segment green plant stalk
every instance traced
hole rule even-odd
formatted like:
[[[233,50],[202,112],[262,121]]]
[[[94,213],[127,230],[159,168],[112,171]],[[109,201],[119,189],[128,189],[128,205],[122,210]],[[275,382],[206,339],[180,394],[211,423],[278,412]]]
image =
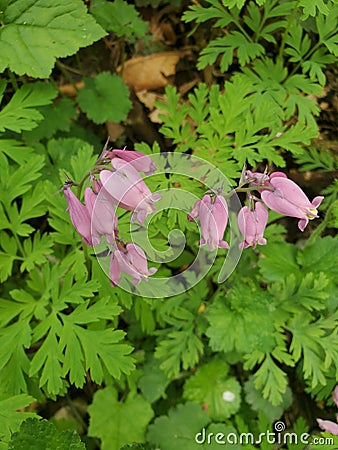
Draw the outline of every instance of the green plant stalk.
[[[56,61],[56,65],[60,70],[70,84],[73,86],[76,91],[78,90],[76,86],[75,82],[73,78],[70,74],[66,69],[64,64],[57,60]]]
[[[247,33],[240,23],[236,18],[233,18],[233,22],[238,28],[242,33],[250,42],[254,42],[254,41],[251,36]],[[232,15],[231,13],[232,17],[235,17]]]
[[[281,44],[278,55],[278,59],[283,60],[283,56],[288,32],[294,20],[295,20],[296,14],[298,10],[299,1],[298,1],[295,6],[288,20],[287,25],[284,31]]]
[[[26,256],[26,254],[20,240],[18,235],[17,234],[17,233],[12,230],[11,230],[16,242],[21,253],[24,259]]]
[[[320,234],[322,233],[327,226],[328,223],[332,212],[335,207],[337,207],[338,202],[336,199],[329,207],[323,220],[311,235],[309,239],[307,241],[306,246],[312,245]]]
[[[264,27],[265,23],[267,19],[266,18],[266,9],[264,8],[263,12],[263,16],[260,23],[259,29],[257,33],[255,33],[255,37],[254,41],[257,43],[259,39],[261,32]]]
[[[75,58],[80,71],[83,77],[85,77],[85,72],[80,58],[78,53],[76,53]]]
[[[322,42],[317,42],[304,56],[301,61],[297,63],[297,64],[292,71],[290,75],[290,76],[296,73],[300,67],[303,62],[309,60],[314,53],[323,45]],[[334,35],[333,33],[332,36]]]
[[[16,78],[14,74],[11,70],[8,70],[8,74],[12,85],[15,92],[16,91],[17,91],[19,87],[18,88],[18,84]]]

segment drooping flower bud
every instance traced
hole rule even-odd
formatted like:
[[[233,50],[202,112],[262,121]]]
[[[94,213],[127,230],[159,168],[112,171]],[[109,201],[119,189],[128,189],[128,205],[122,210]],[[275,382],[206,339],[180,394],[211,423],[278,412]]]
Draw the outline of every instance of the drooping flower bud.
[[[328,420],[323,420],[318,418],[316,419],[317,421],[319,426],[322,430],[327,431],[327,432],[338,436],[338,424]]]
[[[157,201],[162,197],[158,194],[152,194],[151,192],[135,168],[131,165],[117,158],[112,160],[112,164],[115,169],[115,173],[104,169],[100,173],[100,179],[105,189],[115,200],[117,205],[125,209],[135,211],[131,219],[132,221],[137,220],[142,224],[148,214],[156,210],[153,202]]]
[[[77,231],[82,237],[85,243],[90,246],[93,246],[91,231],[91,216],[88,208],[84,205],[82,203],[72,191],[68,185],[64,190],[64,194],[66,198],[70,215],[71,220],[73,225]]]
[[[126,251],[118,250],[114,252],[114,257],[117,260],[120,270],[133,277],[133,284],[136,285],[142,280],[148,281],[148,276],[153,275],[157,270],[157,268],[148,268],[148,262],[145,253],[138,245],[129,243],[126,246]],[[116,267],[112,269],[116,271]]]
[[[268,212],[264,205],[260,202],[256,202],[254,210],[250,210],[248,206],[244,206],[240,211],[238,215],[238,225],[241,233],[244,237],[244,241],[240,243],[240,248],[247,248],[251,245],[254,249],[258,243],[260,245],[265,245],[267,241],[263,236],[264,231],[268,220]]]
[[[94,245],[98,245],[101,241],[101,236],[104,235],[108,243],[113,244],[115,243],[115,237],[117,234],[118,221],[115,210],[116,206],[112,198],[105,189],[101,189],[99,195],[96,195],[91,188],[86,188],[84,195],[86,206],[89,212],[91,219],[92,240]]]
[[[261,197],[265,204],[272,210],[280,214],[287,216],[299,218],[298,227],[303,232],[309,221],[318,217],[317,212],[317,208],[325,197],[319,196],[315,197],[311,203],[308,198],[299,186],[283,174],[283,178],[280,172],[270,174],[270,186],[273,190],[269,190],[263,189],[261,193]]]
[[[116,157],[120,158],[126,162],[130,163],[138,172],[144,172],[145,175],[152,175],[156,170],[156,165],[149,156],[137,151],[133,150],[118,149],[114,149],[106,152],[107,155],[113,158]]]
[[[229,244],[222,239],[228,222],[228,211],[227,204],[223,196],[218,195],[214,196],[207,194],[202,199],[197,201],[188,217],[190,221],[195,220],[198,216],[200,219],[202,238],[199,243],[199,245],[203,245],[208,244],[211,251],[218,247],[221,248],[229,248]]]
[[[119,263],[116,257],[114,251],[111,255],[110,260],[110,268],[109,272],[110,282],[113,287],[115,287],[119,285],[120,279],[121,276]]]

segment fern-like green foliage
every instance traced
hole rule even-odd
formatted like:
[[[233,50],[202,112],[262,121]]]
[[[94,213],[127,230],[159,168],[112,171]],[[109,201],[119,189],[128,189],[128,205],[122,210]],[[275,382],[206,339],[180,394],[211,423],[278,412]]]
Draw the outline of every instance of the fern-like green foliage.
[[[49,142],[48,157],[12,139],[2,139],[0,158],[2,193],[0,200],[0,278],[2,282],[17,272],[23,274],[19,282],[1,291],[0,303],[1,317],[0,322],[1,360],[0,367],[1,395],[10,396],[28,392],[28,383],[36,383],[36,387],[52,397],[64,393],[69,383],[81,388],[89,372],[94,382],[101,383],[105,376],[118,377],[133,370],[133,360],[128,354],[133,350],[130,345],[123,343],[125,332],[115,329],[116,318],[121,312],[121,308],[107,297],[95,298],[98,287],[97,281],[89,281],[83,254],[76,249],[79,243],[65,214],[66,204],[64,197],[57,192],[65,175],[57,172],[65,167],[74,178],[81,179],[96,160],[91,145],[75,139]],[[50,104],[56,93],[46,82],[22,86],[1,111],[3,128],[15,131],[32,130],[44,119],[38,108]],[[51,215],[50,220],[56,231],[50,234],[36,231],[28,222],[35,218],[43,218],[48,208]],[[58,241],[72,246],[73,250],[64,254],[55,255],[52,265],[47,256],[54,252],[53,244]],[[42,174],[51,179],[42,183]],[[63,240],[58,233],[59,226],[61,235],[68,238]]]
[[[11,99],[0,112],[0,132],[7,130],[18,132],[22,130],[31,130],[36,127],[38,123],[42,121],[44,117],[37,109],[37,107],[50,104],[57,94],[57,92],[50,84],[39,82],[36,83],[24,85],[13,95]],[[5,81],[0,81],[0,102],[1,102],[6,85]]]
[[[285,166],[282,150],[287,150],[297,155],[302,151],[301,143],[308,143],[317,133],[317,127],[312,114],[318,114],[318,107],[309,99],[303,97],[301,91],[305,89],[309,92],[319,92],[318,86],[314,85],[301,76],[287,78],[280,64],[275,65],[270,60],[258,61],[254,67],[257,73],[252,70],[234,76],[232,82],[226,82],[222,93],[216,85],[208,91],[207,86],[201,83],[189,97],[189,103],[181,104],[178,94],[170,86],[166,90],[166,103],[159,106],[166,112],[162,116],[163,124],[161,131],[176,144],[176,151],[182,152],[192,149],[196,155],[209,161],[221,169],[230,180],[239,177],[241,169],[246,162],[253,166],[262,161],[273,163],[281,167]],[[298,112],[299,120],[295,125],[289,126],[286,122]]]
[[[219,60],[221,72],[226,72],[235,61],[242,67],[255,60],[265,54],[264,43],[278,44],[280,32],[284,33],[285,42],[281,43],[281,51],[287,43],[285,53],[291,56],[290,61],[300,63],[304,73],[310,72],[310,78],[324,84],[325,78],[322,68],[334,61],[334,55],[337,51],[336,25],[337,9],[333,0],[326,3],[310,1],[298,2],[293,1],[281,2],[279,0],[253,1],[248,2],[244,9],[239,11],[244,5],[244,1],[230,1],[206,0],[206,6],[191,6],[189,11],[185,13],[183,18],[187,22],[195,21],[199,24],[214,19],[214,27],[223,29],[227,27],[229,31],[221,36],[211,40],[201,52],[198,65],[199,70]],[[305,20],[309,15],[316,16],[316,30],[320,38],[318,43],[313,46],[307,33],[302,39],[303,32],[306,28]],[[301,19],[296,22],[294,17],[301,12]],[[278,56],[283,56],[281,52]]]

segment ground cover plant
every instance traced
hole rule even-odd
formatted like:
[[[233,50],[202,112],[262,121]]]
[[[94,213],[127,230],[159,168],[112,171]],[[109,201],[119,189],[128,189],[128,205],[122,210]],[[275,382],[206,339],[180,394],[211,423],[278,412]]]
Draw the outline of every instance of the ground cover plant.
[[[338,448],[338,428],[335,418],[338,402],[337,226],[338,222],[337,137],[335,133],[337,33],[338,8],[334,1],[208,0],[197,2],[153,0],[92,0],[5,0],[0,3],[0,433],[0,449],[99,449],[108,450],[131,449],[192,450],[200,448],[287,449]]]

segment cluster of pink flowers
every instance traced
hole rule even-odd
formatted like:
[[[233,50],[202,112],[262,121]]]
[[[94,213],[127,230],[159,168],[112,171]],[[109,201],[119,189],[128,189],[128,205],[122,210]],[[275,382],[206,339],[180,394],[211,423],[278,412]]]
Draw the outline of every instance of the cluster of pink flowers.
[[[97,166],[104,166],[99,171],[99,179],[91,173],[91,181],[92,187],[86,187],[84,194],[85,205],[81,202],[71,189],[74,182],[67,182],[64,187],[64,191],[72,223],[87,245],[93,247],[101,243],[103,235],[111,248],[110,257],[110,279],[113,286],[118,285],[121,277],[121,272],[131,275],[133,279],[133,284],[138,284],[142,279],[147,280],[148,276],[153,274],[158,270],[154,267],[149,269],[146,256],[142,248],[135,244],[125,243],[119,238],[118,227],[118,219],[116,213],[117,206],[132,212],[131,221],[137,221],[142,224],[148,214],[156,210],[154,203],[162,197],[158,194],[152,194],[139,172],[143,172],[148,175],[154,173],[156,167],[151,158],[137,151],[119,150],[105,150],[99,159]],[[108,163],[105,167],[103,163]]]
[[[317,420],[318,424],[321,429],[330,433],[338,436],[338,423],[327,420],[323,420],[318,418]],[[334,390],[332,394],[332,398],[337,407],[338,407],[338,385],[337,385]]]
[[[299,218],[298,227],[303,232],[310,219],[318,218],[317,209],[324,197],[318,196],[311,202],[298,185],[281,172],[274,172],[269,175],[265,173],[253,172],[246,170],[242,185],[234,191],[247,190],[249,198],[249,206],[243,206],[238,215],[238,227],[244,239],[239,246],[243,248],[254,247],[258,245],[265,245],[267,241],[263,236],[268,220],[268,208],[280,214],[291,217]],[[190,221],[199,217],[201,226],[202,238],[200,245],[208,244],[210,249],[221,248],[229,248],[229,244],[222,239],[228,222],[228,208],[224,197],[216,192],[213,192],[205,195],[202,199],[197,201],[188,217]],[[254,190],[260,194],[260,199],[253,195]],[[240,189],[246,184],[250,188]]]
[[[63,186],[72,223],[86,244],[93,247],[101,243],[103,236],[110,248],[110,279],[113,286],[119,285],[122,271],[132,276],[134,285],[156,272],[156,268],[149,269],[145,252],[136,244],[123,242],[119,237],[116,206],[132,212],[131,221],[136,221],[142,224],[148,215],[156,210],[154,203],[162,197],[158,194],[150,191],[140,173],[150,175],[155,172],[156,166],[151,158],[137,151],[121,150],[109,150],[105,148],[90,176],[91,186],[84,190],[84,205],[73,192],[71,186],[77,184],[70,180]],[[317,197],[311,202],[299,186],[281,172],[265,173],[253,172],[246,170],[241,178],[240,185],[232,191],[222,195],[222,188],[215,191],[209,191],[196,202],[187,219],[194,222],[199,218],[202,237],[198,245],[208,245],[211,251],[217,248],[229,248],[229,244],[223,239],[228,221],[228,207],[226,199],[236,192],[244,191],[248,193],[248,206],[243,206],[238,215],[238,226],[244,240],[239,244],[241,248],[255,247],[267,243],[263,235],[268,221],[268,208],[282,215],[299,218],[298,227],[303,232],[309,221],[317,217],[317,209],[324,197]]]

